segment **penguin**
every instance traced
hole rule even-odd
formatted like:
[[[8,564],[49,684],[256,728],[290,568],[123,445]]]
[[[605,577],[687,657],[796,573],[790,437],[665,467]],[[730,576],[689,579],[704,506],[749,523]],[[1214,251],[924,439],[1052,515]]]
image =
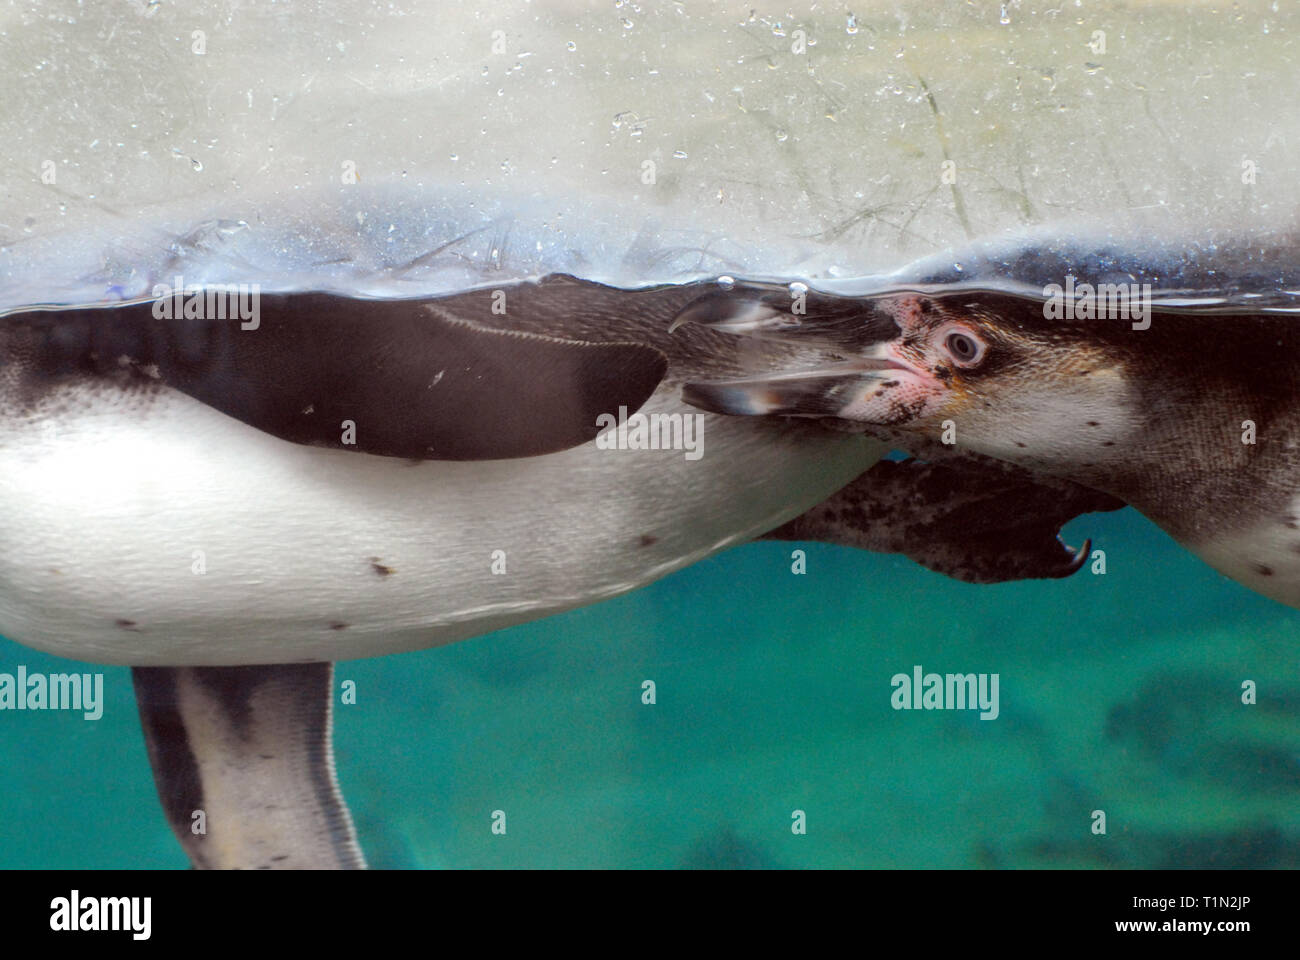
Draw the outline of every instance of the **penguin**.
[[[333,661],[439,646],[618,595],[734,545],[768,534],[902,550],[931,566],[974,581],[1070,575],[1079,560],[1055,535],[1070,515],[1110,505],[1083,487],[1058,486],[1033,522],[1011,523],[984,548],[943,519],[970,502],[1021,504],[1036,480],[1020,469],[972,461],[970,485],[922,464],[879,462],[887,444],[864,433],[799,422],[706,414],[682,402],[682,385],[828,359],[825,345],[752,342],[673,318],[727,290],[710,279],[627,287],[561,273],[529,278],[527,266],[490,284],[473,283],[431,255],[342,279],[317,230],[309,250],[323,265],[263,263],[264,273],[242,273],[256,253],[305,247],[222,224],[168,246],[200,283],[142,297],[143,266],[95,280],[79,274],[63,297],[12,294],[0,326],[0,634],[53,654],[132,667],[142,724],[164,814],[194,865],[209,868],[359,868],[366,863],[335,777],[330,736]],[[265,277],[254,302],[223,284],[211,264],[240,267],[225,278]],[[415,293],[404,283],[421,269],[447,282]],[[462,271],[466,250],[436,245]],[[915,476],[928,495],[906,497]],[[192,829],[202,810],[207,831]]]
[[[790,418],[829,418],[868,429],[908,450],[943,449],[978,454],[1097,490],[1133,506],[1211,566],[1250,589],[1290,606],[1300,606],[1300,345],[1295,316],[1300,246],[1293,243],[1190,244],[1179,258],[1158,257],[1139,244],[1123,250],[1125,287],[1135,294],[1132,304],[1086,302],[1111,276],[1119,255],[1111,247],[1082,252],[1063,243],[1046,252],[1040,243],[1003,247],[992,274],[934,279],[927,266],[905,269],[874,293],[832,296],[850,321],[836,330],[822,318],[801,325],[789,323],[788,309],[759,284],[728,306],[693,304],[681,319],[798,344],[829,335],[845,348],[834,364],[808,367],[792,362],[781,370],[728,381],[690,383],[683,392],[686,402],[713,412]],[[882,321],[893,327],[888,338],[866,342]],[[959,252],[941,259],[970,266],[979,259]],[[1058,293],[1069,286],[1080,294],[1062,303]]]

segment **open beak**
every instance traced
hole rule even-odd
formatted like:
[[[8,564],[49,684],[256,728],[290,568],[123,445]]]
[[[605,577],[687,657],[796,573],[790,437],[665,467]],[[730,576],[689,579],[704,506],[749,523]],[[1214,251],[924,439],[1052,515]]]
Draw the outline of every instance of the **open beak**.
[[[894,319],[866,297],[842,297],[806,291],[802,312],[793,311],[791,288],[775,284],[748,283],[732,290],[710,293],[688,304],[673,321],[672,331],[686,324],[698,324],[715,331],[791,345],[792,366],[736,379],[684,384],[682,398],[689,404],[715,413],[752,416],[773,415],[848,419],[875,423],[877,406],[882,420],[888,416],[883,400],[897,387],[928,377],[896,354],[900,329]],[[822,363],[810,362],[819,354],[826,358]]]
[[[856,404],[864,392],[873,384],[889,381],[901,372],[912,372],[912,368],[888,356],[891,343],[882,343],[854,359],[801,370],[780,371],[734,380],[686,383],[683,388],[682,399],[691,405],[713,412],[732,415],[777,415],[819,417],[841,417]]]
[[[697,325],[722,333],[788,343],[802,347],[819,346],[856,353],[862,348],[897,335],[897,324],[874,307],[871,298],[831,295],[800,287],[758,282],[746,282],[729,289],[707,293],[687,304],[674,318],[669,328],[670,333],[687,324]]]

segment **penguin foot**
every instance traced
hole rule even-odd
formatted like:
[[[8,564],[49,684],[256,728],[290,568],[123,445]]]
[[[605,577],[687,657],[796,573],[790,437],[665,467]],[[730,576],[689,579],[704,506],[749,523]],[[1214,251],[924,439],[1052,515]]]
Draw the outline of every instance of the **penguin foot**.
[[[933,463],[919,460],[881,461],[834,496],[767,535],[765,539],[821,541],[880,552],[901,553],[928,568],[968,583],[992,583],[1023,579],[1053,579],[1071,576],[1087,562],[1093,544],[1090,538],[1077,550],[1069,548],[1058,536],[1061,526],[1079,514],[1120,509],[1126,504],[1110,496],[1067,481],[1037,476],[1019,467],[975,455],[962,454]]]

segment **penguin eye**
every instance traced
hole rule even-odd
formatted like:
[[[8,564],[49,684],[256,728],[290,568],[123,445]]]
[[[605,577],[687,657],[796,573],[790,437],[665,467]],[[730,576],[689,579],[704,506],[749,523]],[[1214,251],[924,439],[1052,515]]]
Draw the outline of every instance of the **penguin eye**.
[[[983,358],[986,348],[985,343],[972,332],[963,328],[958,328],[950,331],[944,339],[943,344],[946,351],[957,365],[964,367],[972,367],[978,364]]]

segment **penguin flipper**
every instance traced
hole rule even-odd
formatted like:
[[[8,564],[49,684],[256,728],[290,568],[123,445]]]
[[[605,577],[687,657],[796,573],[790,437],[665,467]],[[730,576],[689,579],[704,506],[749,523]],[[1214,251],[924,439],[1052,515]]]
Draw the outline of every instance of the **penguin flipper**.
[[[928,568],[965,582],[990,583],[1022,579],[1061,578],[1075,573],[1087,559],[1091,541],[1075,552],[1058,538],[1061,525],[1079,514],[1120,509],[1126,504],[1110,496],[1067,481],[1037,476],[1017,467],[983,457],[962,454],[937,461],[881,461],[829,499],[766,535],[764,539],[820,541],[880,552],[901,553]]]
[[[172,298],[124,304],[33,309],[0,317],[0,348],[19,358],[29,378],[23,389],[30,395],[71,378],[89,376],[130,389],[170,387],[259,430],[292,442],[369,454],[424,460],[510,459],[558,452],[592,440],[604,426],[597,418],[636,410],[651,396],[667,370],[667,359],[659,349],[636,342],[586,342],[481,325],[446,310],[439,300],[367,300],[322,293],[259,294],[250,305],[248,295],[219,293],[198,317],[173,316]]]
[[[331,724],[333,664],[327,663],[262,666],[165,668],[136,666],[132,671],[148,754],[166,818],[194,866],[203,869],[337,869],[366,867],[347,806],[339,791],[334,771]]]

